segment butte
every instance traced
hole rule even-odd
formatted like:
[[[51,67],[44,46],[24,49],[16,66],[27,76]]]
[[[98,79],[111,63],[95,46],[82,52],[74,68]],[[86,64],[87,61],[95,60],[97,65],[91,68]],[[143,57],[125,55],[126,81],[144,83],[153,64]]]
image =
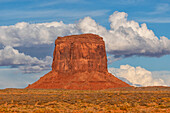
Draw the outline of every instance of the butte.
[[[92,34],[82,34],[80,35],[74,35],[62,37],[58,37],[55,42],[55,47],[54,51],[53,56],[52,70],[37,81],[34,83],[30,85],[28,85],[27,89],[67,89],[86,90],[97,90],[113,88],[124,87],[131,87],[130,85],[124,82],[117,78],[113,75],[108,72],[107,67],[107,60],[105,48],[105,44],[102,37]]]

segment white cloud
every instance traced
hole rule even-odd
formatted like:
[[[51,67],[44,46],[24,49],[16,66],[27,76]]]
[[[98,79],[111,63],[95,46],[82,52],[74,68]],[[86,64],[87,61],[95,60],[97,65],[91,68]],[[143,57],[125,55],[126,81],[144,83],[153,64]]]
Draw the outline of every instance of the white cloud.
[[[4,66],[7,65],[15,65],[30,64],[36,64],[40,61],[38,59],[34,57],[34,58],[31,57],[26,55],[23,53],[19,53],[18,50],[16,50],[9,46],[4,47],[6,48],[0,50],[0,65]]]
[[[152,74],[154,79],[159,79],[157,78],[163,79],[166,85],[170,86],[170,71],[153,71]]]
[[[25,73],[39,72],[45,70],[50,69],[50,66],[52,62],[52,57],[48,56],[45,59],[41,60],[37,59],[36,57],[32,57],[28,55],[26,55],[23,53],[19,53],[19,51],[9,46],[4,47],[6,48],[0,50],[0,65],[3,66],[18,66],[19,68],[20,69]]]
[[[156,15],[168,12],[170,11],[170,5],[166,3],[162,4],[160,4],[156,6],[156,9],[152,12],[148,12],[149,16],[151,14]]]
[[[133,21],[128,21],[127,18],[127,13],[121,12],[114,12],[109,18],[111,30],[105,30],[107,29],[102,26],[101,26],[94,21],[94,20],[89,17],[87,17],[80,21],[79,26],[79,27],[83,33],[94,33],[99,35],[103,37],[106,43],[106,47],[107,51],[108,52],[114,55],[119,56],[123,56],[125,57],[135,55],[144,56],[159,57],[163,55],[170,54],[170,40],[167,38],[163,36],[159,38],[155,36],[155,35],[152,30],[149,30],[146,25],[147,24],[141,24],[141,27],[137,22]]]
[[[64,3],[65,4],[73,4],[82,3],[80,4],[85,3],[89,3],[87,1],[81,0],[63,0],[61,1],[50,1],[38,4],[37,6],[36,4],[36,7],[47,7],[56,5]],[[34,7],[35,7],[35,6],[34,6]]]
[[[116,57],[126,57],[134,55],[142,56],[159,57],[165,55],[170,54],[170,40],[164,36],[160,37],[160,39],[156,36],[155,35],[153,31],[148,29],[146,24],[145,23],[140,25],[136,22],[132,20],[133,21],[128,21],[127,18],[128,14],[124,12],[119,12],[115,11],[110,17],[109,20],[111,29],[109,30],[95,22],[96,21],[89,17],[86,17],[75,24],[65,24],[61,21],[62,22],[41,23],[35,24],[31,24],[23,22],[15,24],[16,25],[6,26],[0,26],[0,44],[7,46],[17,47],[20,46],[28,46],[43,44],[49,44],[53,43],[58,36],[62,36],[74,34],[89,33],[94,33],[99,35],[103,37],[105,41],[106,45],[107,52],[114,55]]]
[[[79,10],[71,9],[73,10],[60,9],[56,9],[42,10],[44,11],[40,10],[37,10],[33,11],[29,10],[25,11],[21,10],[12,10],[12,11],[8,9],[6,10],[0,10],[0,14],[4,14],[0,16],[4,22],[5,21],[7,20],[5,19],[11,20],[16,20],[14,19],[18,20],[16,19],[24,20],[26,19],[27,20],[31,18],[32,18],[33,21],[37,19],[40,21],[40,20],[44,21],[46,20],[51,21],[51,19],[54,20],[51,18],[57,18],[55,19],[64,18],[68,18],[65,20],[71,20],[76,21],[74,20],[76,16],[76,19],[82,18],[86,16],[96,17],[100,17],[103,16],[111,10],[102,9],[100,10],[88,10],[90,11],[83,10]],[[42,18],[46,18],[45,20]],[[10,19],[9,18],[10,16]]]
[[[0,65],[3,66],[5,65],[10,66],[18,65],[17,66],[26,73],[39,72],[45,69],[50,69],[51,63],[47,62],[52,57],[48,57],[42,60],[36,58],[32,58],[31,56],[20,53],[16,50],[11,47],[21,47],[23,46],[32,47],[33,45],[52,44],[58,36],[62,36],[76,34],[89,33],[93,33],[102,36],[106,44],[106,49],[108,53],[112,54],[111,58],[114,57],[114,60],[110,60],[110,62],[122,59],[124,57],[128,57],[133,55],[142,56],[159,57],[165,55],[170,54],[170,40],[164,36],[160,37],[160,39],[156,36],[153,31],[147,28],[146,24],[140,24],[132,20],[128,22],[127,18],[128,14],[124,12],[119,12],[116,11],[110,16],[109,20],[110,24],[110,28],[109,30],[95,22],[91,17],[86,17],[83,19],[79,20],[79,22],[74,24],[64,24],[62,21],[58,22],[45,23],[31,24],[24,22],[18,23],[14,25],[6,26],[0,26],[0,44],[6,47],[0,51]]]
[[[112,56],[107,56],[107,61],[108,59],[107,63],[110,64],[114,62],[122,59],[121,57],[115,57],[111,55]]]
[[[136,18],[137,21],[142,22],[156,23],[170,23],[170,17],[157,17],[153,18],[149,17],[146,17],[142,18]]]
[[[121,64],[120,69],[116,68],[109,68],[109,71],[113,74],[118,77],[121,77],[126,79],[133,84],[138,84],[144,86],[155,86],[170,85],[168,84],[167,84],[163,81],[166,81],[162,79],[160,76],[156,78],[155,79],[153,74],[151,74],[153,73],[139,66],[137,67],[136,68],[129,65],[122,65]],[[167,78],[164,78],[165,79]]]
[[[49,44],[53,43],[57,36],[61,36],[73,34],[75,34],[79,31],[74,27],[77,27],[73,24],[67,24],[69,25],[64,24],[61,20],[61,22],[42,23],[36,24],[31,24],[24,22],[18,23],[14,25],[8,26],[1,26],[0,29],[0,43],[4,45],[5,46],[10,46],[14,47],[23,46],[29,46],[43,44]]]
[[[19,69],[23,71],[25,73],[36,73],[41,72],[45,70],[49,70],[52,64],[52,57],[48,56],[46,56],[46,58],[42,60],[38,60],[41,61],[35,65],[29,64],[30,65],[19,66]]]

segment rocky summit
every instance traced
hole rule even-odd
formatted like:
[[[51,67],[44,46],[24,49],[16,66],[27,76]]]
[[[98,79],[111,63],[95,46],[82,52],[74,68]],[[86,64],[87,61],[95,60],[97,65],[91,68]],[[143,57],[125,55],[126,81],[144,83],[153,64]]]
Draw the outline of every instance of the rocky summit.
[[[88,90],[97,90],[113,88],[122,87],[131,87],[131,86],[115,77],[115,76],[109,73],[107,69],[107,60],[104,41],[103,42],[103,38],[97,35],[91,34],[83,34],[79,35],[74,35],[62,37],[58,37],[55,42],[55,47],[54,51],[53,56],[52,70],[37,81],[25,88],[38,89],[69,89]]]

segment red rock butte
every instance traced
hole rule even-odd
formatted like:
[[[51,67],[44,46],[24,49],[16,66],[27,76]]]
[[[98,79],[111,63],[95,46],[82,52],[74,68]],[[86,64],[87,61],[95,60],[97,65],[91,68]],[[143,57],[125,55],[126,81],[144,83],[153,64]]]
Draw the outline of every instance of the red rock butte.
[[[113,88],[122,87],[131,87],[130,85],[120,80],[108,72],[107,67],[107,60],[104,41],[103,42],[103,38],[97,35],[91,34],[83,34],[79,35],[74,35],[62,37],[58,37],[55,42],[55,47],[53,55],[52,71],[51,71],[39,79],[39,80],[25,88],[36,89],[67,89],[86,90],[97,90]]]

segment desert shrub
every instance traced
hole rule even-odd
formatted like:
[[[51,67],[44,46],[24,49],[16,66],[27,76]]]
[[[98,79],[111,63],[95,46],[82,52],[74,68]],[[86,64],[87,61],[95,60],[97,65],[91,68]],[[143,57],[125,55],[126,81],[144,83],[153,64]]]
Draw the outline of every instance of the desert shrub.
[[[133,107],[136,107],[140,105],[138,104],[140,103],[135,102],[131,103],[132,108]]]

